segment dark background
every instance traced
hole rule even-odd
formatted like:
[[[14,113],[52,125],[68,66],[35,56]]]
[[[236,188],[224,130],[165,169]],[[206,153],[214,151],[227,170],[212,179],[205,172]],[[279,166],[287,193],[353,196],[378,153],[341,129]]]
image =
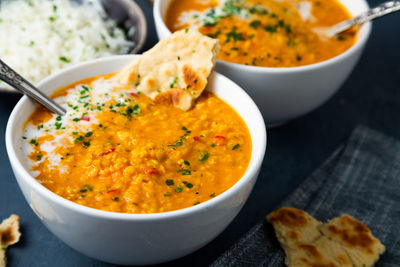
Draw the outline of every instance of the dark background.
[[[327,158],[336,148],[346,140],[356,125],[363,124],[400,139],[400,12],[375,21],[373,25],[372,33],[361,58],[353,73],[335,96],[320,108],[301,118],[290,122],[283,126],[268,130],[268,142],[267,151],[259,178],[251,195],[241,212],[222,234],[205,247],[190,255],[164,265],[167,266],[206,266],[214,260],[274,208]],[[5,147],[4,136],[8,117],[21,95],[16,94],[0,94],[0,218],[8,217],[12,213],[18,214],[21,220],[22,238],[18,244],[10,248],[7,253],[10,266],[113,266],[89,258],[71,249],[50,233],[31,210],[18,187],[10,166]],[[155,32],[152,13],[152,4],[147,0],[135,0],[145,12],[149,30],[147,42],[143,50],[151,48],[158,40]],[[370,6],[374,6],[384,1],[369,0]]]

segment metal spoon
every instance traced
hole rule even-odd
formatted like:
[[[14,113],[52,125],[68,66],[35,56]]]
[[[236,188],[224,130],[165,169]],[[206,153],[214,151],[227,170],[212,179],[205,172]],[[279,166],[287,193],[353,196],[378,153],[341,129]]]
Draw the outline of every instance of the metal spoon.
[[[53,112],[57,114],[62,116],[66,114],[66,110],[57,104],[47,96],[42,93],[42,92],[29,82],[7,65],[0,59],[0,79],[24,94],[32,98]]]
[[[320,28],[316,28],[315,31],[321,34],[325,34],[328,37],[332,37],[354,26],[362,24],[366,22],[374,19],[400,10],[400,1],[389,1],[382,4],[363,13],[349,20],[344,21],[337,24],[331,27],[324,27],[324,29]]]

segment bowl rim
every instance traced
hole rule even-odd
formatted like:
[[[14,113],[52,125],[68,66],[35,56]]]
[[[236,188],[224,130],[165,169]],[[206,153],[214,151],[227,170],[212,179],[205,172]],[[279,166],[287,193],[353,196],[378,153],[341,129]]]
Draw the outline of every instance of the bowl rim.
[[[104,219],[128,221],[150,221],[183,217],[193,214],[204,212],[224,201],[232,196],[249,182],[255,176],[257,176],[263,162],[266,150],[267,140],[266,126],[260,111],[255,103],[241,87],[225,76],[214,71],[213,75],[235,85],[233,90],[237,90],[252,103],[254,111],[253,117],[258,121],[259,129],[261,131],[260,142],[256,148],[252,140],[253,148],[256,152],[253,158],[249,161],[254,160],[254,164],[248,166],[247,170],[243,175],[235,184],[219,195],[200,204],[177,210],[158,213],[140,214],[136,214],[113,212],[96,209],[81,205],[66,199],[54,193],[42,185],[27,171],[18,158],[14,141],[17,137],[12,134],[16,125],[16,119],[21,109],[30,99],[26,96],[22,97],[13,109],[8,120],[6,128],[6,148],[8,156],[14,172],[14,177],[18,173],[21,178],[25,180],[26,184],[36,192],[40,194],[46,199],[56,203],[64,208],[77,213]],[[71,71],[81,68],[87,68],[94,65],[103,64],[126,57],[134,58],[140,55],[131,55],[118,55],[92,60],[71,66],[49,76],[37,84],[39,88],[46,83],[61,76],[66,75]]]
[[[217,64],[225,66],[239,69],[245,71],[260,73],[270,72],[273,73],[284,73],[291,72],[291,73],[307,71],[311,71],[315,69],[322,68],[335,63],[342,60],[347,57],[359,50],[363,48],[368,39],[372,29],[372,22],[367,22],[362,25],[358,31],[358,35],[356,41],[352,46],[342,53],[336,56],[323,61],[311,64],[292,67],[275,67],[253,66],[236,63],[223,60],[217,59]],[[153,15],[155,22],[155,28],[162,27],[159,30],[168,32],[172,34],[166,25],[164,18],[161,13],[160,6],[161,1],[167,1],[169,5],[172,0],[155,0],[153,7]],[[366,0],[361,0],[366,9],[371,8]],[[342,0],[337,0],[342,4]]]

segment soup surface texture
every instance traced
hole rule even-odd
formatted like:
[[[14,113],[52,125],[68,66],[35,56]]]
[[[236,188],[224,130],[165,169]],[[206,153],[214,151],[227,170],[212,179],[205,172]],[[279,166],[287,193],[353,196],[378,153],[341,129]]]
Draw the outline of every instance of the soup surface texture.
[[[241,117],[226,103],[211,92],[205,91],[190,111],[183,111],[165,103],[156,103],[139,92],[130,92],[118,87],[110,75],[103,75],[78,82],[61,89],[52,97],[68,109],[66,117],[57,116],[40,107],[30,117],[26,123],[23,135],[23,149],[31,163],[31,172],[41,184],[58,195],[82,205],[107,211],[130,213],[154,213],[175,210],[196,205],[217,196],[231,187],[240,179],[247,169],[251,155],[252,145],[249,131]]]
[[[184,28],[195,28],[204,34],[220,40],[221,48],[218,58],[225,61],[254,66],[279,67],[292,67],[317,63],[339,55],[348,49],[355,43],[356,35],[354,30],[346,32],[334,37],[329,38],[320,33],[321,29],[335,24],[351,17],[347,10],[337,0],[205,0],[172,0],[167,10],[165,19],[167,26],[172,32]]]

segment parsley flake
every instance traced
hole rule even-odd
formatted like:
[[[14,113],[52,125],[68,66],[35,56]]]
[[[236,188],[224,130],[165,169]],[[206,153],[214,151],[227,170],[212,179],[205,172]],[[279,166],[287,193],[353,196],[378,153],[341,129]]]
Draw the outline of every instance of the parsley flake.
[[[179,193],[183,191],[183,189],[179,184],[176,188],[176,192]]]

